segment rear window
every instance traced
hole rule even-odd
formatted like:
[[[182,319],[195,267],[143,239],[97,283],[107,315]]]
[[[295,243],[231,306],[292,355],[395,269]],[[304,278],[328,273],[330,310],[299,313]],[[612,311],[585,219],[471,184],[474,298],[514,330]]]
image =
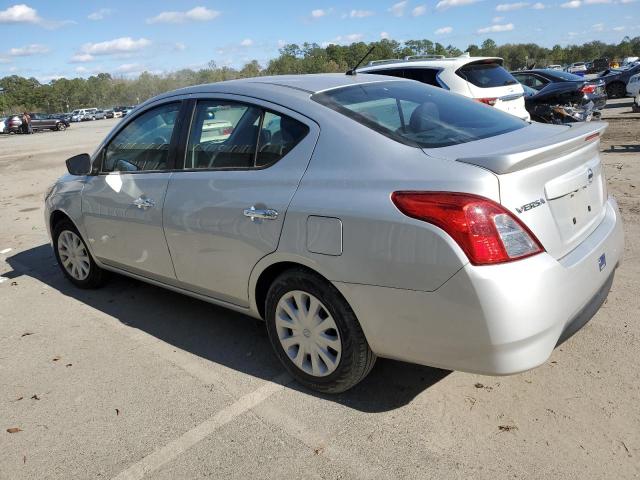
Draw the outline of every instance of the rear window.
[[[381,134],[407,145],[423,148],[436,148],[469,142],[498,135],[520,129],[527,125],[523,120],[469,99],[424,84],[400,81],[370,83],[350,86],[314,94],[311,99],[341,113]]]
[[[457,75],[476,86],[483,88],[488,88],[512,85],[518,83],[514,77],[499,64],[494,62],[488,63],[473,63],[465,65],[456,71]]]
[[[544,70],[544,73],[550,77],[559,79],[565,81],[584,81],[584,78],[574,74],[566,72],[554,70]]]

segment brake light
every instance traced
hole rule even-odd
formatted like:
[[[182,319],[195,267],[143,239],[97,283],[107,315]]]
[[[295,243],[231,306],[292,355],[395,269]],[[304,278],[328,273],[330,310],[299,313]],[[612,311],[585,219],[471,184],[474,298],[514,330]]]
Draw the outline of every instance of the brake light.
[[[231,135],[233,132],[233,127],[226,127],[228,128],[224,128],[222,132],[223,135]]]
[[[488,265],[508,262],[541,253],[544,249],[532,232],[507,210],[497,203],[484,197],[464,193],[399,191],[393,193],[391,198],[396,207],[404,214],[410,217],[430,223],[440,228],[453,238],[474,265]]]
[[[594,85],[587,85],[589,84],[585,85],[581,88],[582,93],[587,94],[593,94],[596,90],[596,86]]]
[[[479,102],[483,103],[490,106],[495,106],[496,102],[497,102],[497,98],[476,98],[475,100]]]

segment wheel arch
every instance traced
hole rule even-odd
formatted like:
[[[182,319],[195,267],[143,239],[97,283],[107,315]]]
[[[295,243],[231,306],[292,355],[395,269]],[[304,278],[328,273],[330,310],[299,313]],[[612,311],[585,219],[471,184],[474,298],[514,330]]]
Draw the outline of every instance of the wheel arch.
[[[330,282],[331,275],[323,269],[319,268],[318,264],[305,257],[297,256],[282,255],[275,253],[260,260],[253,270],[249,280],[249,290],[250,308],[260,316],[264,320],[264,312],[266,296],[270,286],[277,277],[286,270],[297,268],[304,269]]]

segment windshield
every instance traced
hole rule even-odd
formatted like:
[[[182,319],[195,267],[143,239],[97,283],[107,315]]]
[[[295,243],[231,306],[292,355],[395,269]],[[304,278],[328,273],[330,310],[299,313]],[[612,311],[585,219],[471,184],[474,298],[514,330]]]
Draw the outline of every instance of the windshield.
[[[481,63],[471,63],[464,66],[457,70],[456,74],[476,86],[483,88],[490,88],[511,85],[518,83],[516,79],[498,63],[484,61]]]
[[[311,98],[315,101],[343,114],[356,121],[386,136],[404,144],[424,148],[436,148],[469,142],[510,132],[525,127],[527,123],[516,117],[458,95],[452,94],[441,89],[416,82],[399,81],[369,83],[345,87],[315,94]]]

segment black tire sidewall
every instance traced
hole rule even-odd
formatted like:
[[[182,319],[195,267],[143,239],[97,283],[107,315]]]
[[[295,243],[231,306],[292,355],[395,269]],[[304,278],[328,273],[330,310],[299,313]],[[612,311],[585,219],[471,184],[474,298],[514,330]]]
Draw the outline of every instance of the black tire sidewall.
[[[320,277],[305,270],[292,270],[283,274],[274,281],[269,290],[266,301],[265,316],[269,338],[277,356],[291,375],[301,383],[311,388],[322,391],[336,393],[348,389],[365,376],[358,375],[359,354],[358,343],[366,340],[356,317],[348,304],[334,286]],[[319,377],[310,375],[300,369],[293,363],[284,350],[280,342],[275,324],[275,314],[279,300],[287,293],[294,290],[299,290],[311,294],[321,301],[334,320],[338,329],[342,347],[341,357],[337,369],[327,376]],[[354,371],[358,380],[353,381]]]

